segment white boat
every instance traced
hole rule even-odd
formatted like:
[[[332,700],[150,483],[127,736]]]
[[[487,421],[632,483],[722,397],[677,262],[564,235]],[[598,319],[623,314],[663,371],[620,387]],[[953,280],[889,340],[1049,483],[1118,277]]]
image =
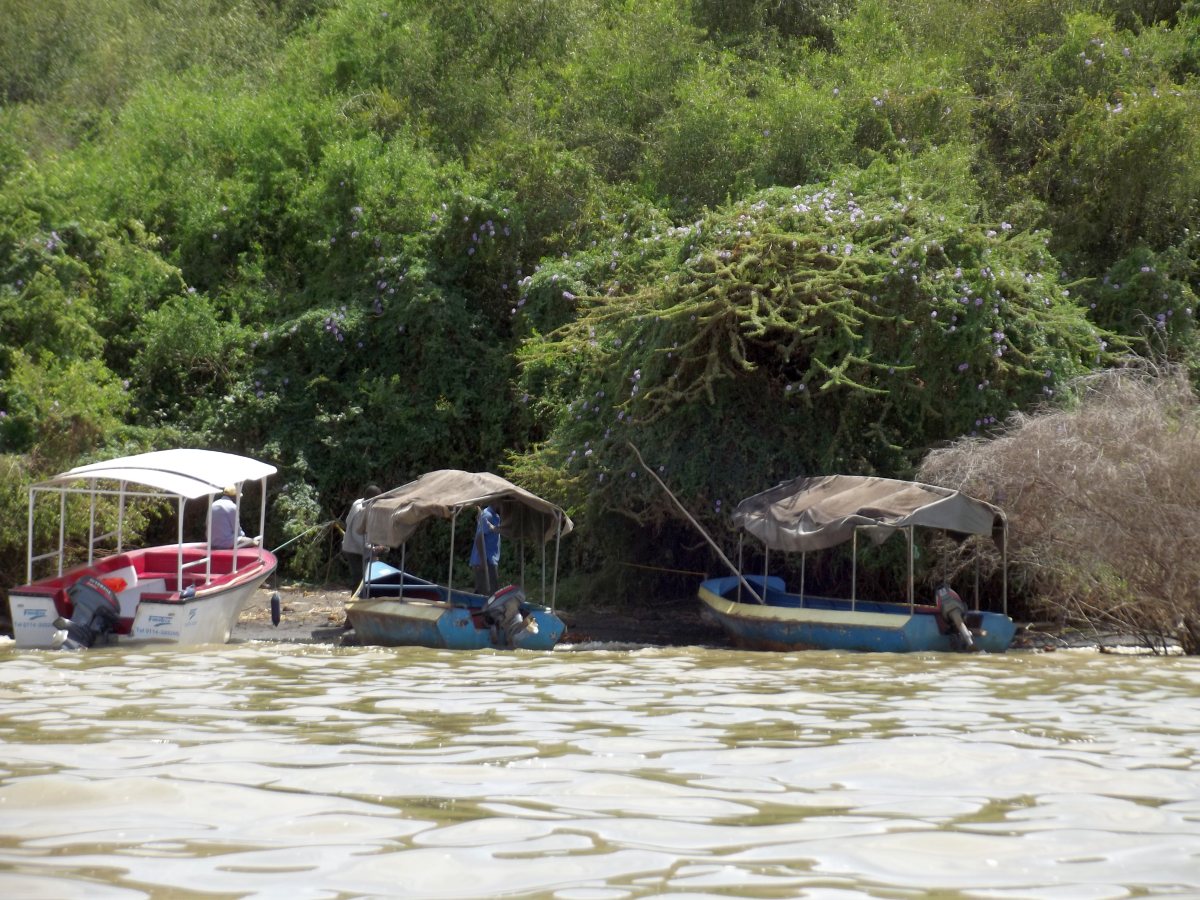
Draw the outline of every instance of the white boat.
[[[26,583],[8,591],[16,647],[80,649],[107,642],[145,641],[195,645],[227,642],[246,602],[276,569],[276,556],[261,546],[266,510],[266,479],[277,470],[272,465],[233,454],[199,449],[177,449],[150,452],[77,467],[30,487]],[[212,506],[227,486],[235,487],[240,522],[242,487],[256,481],[260,497],[259,538],[240,538],[233,550],[212,547]],[[124,529],[131,503],[175,504],[177,540],[170,544],[138,548],[125,547]],[[57,546],[39,554],[35,547],[35,517],[50,501],[58,508]],[[69,566],[66,523],[71,513],[88,519],[87,551],[75,550],[78,561]],[[187,501],[205,501],[205,541],[183,541]],[[98,519],[116,517],[116,529],[97,535]]]

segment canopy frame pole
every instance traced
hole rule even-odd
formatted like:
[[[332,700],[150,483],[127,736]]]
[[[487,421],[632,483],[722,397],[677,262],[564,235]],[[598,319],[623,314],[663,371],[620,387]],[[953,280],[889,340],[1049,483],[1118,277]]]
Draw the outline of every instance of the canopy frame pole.
[[[177,515],[177,571],[176,590],[177,594],[182,595],[183,589],[183,546],[184,508],[185,500],[181,495],[178,500]],[[208,555],[211,559],[211,539],[212,499],[210,495],[208,514]]]
[[[974,603],[973,607],[977,612],[980,608],[980,558],[977,552],[975,556],[974,577]]]
[[[95,559],[95,530],[96,508],[96,494],[94,490],[89,493],[89,524],[88,547],[87,562],[90,567],[93,564]]]
[[[126,492],[126,480],[119,481],[118,498],[119,496],[118,511],[117,538],[116,549],[117,553],[123,553],[123,534],[125,511],[127,495]]]
[[[541,600],[544,604],[546,596],[547,553],[546,542],[543,541],[540,548],[541,558],[541,585],[542,593]]]
[[[911,615],[914,611],[915,603],[914,580],[914,539],[913,526],[909,525],[906,530],[906,534],[908,541],[908,563],[907,582],[908,601]]]
[[[552,583],[551,606],[551,611],[553,612],[556,604],[557,586],[559,562],[559,556],[562,532],[562,514],[560,511],[556,516],[558,520],[555,548],[554,573]]]
[[[800,607],[803,608],[805,600],[805,580],[806,558],[806,551],[802,551],[801,556],[800,585]]]
[[[205,564],[205,583],[211,582],[212,556],[213,551],[212,542],[212,516],[213,496],[209,495],[207,542]],[[236,515],[233,530],[233,551],[235,558],[240,529],[240,496],[235,504]],[[182,509],[180,517],[182,520]]]
[[[1008,530],[1007,517],[1002,517],[1002,612],[1007,616],[1007,600],[1008,596],[1007,587],[1007,554]]]
[[[260,562],[263,560],[263,549],[265,545],[265,525],[267,506],[267,500],[266,477],[259,480],[261,496],[260,511],[260,517],[258,549],[256,557]]]
[[[851,601],[851,612],[855,611],[856,605],[857,558],[857,543],[858,526],[854,525],[852,533],[852,578]]]
[[[35,490],[32,486],[29,490],[28,517],[27,565],[26,584],[32,583],[34,532],[34,516]]]
[[[770,547],[764,543],[764,556],[763,579],[763,593],[765,598],[767,581],[769,575],[769,569]]]
[[[60,491],[60,517],[59,528],[58,545],[57,576],[63,575],[63,569],[65,546],[65,520],[66,490]]]
[[[447,601],[452,606],[454,556],[454,543],[456,523],[461,507],[455,507],[451,517],[451,525],[450,546],[447,581]]]
[[[744,547],[744,533],[739,531],[738,540],[738,561],[737,570],[739,573],[744,571],[744,559],[743,555]],[[743,581],[739,580],[737,592],[737,602],[742,602],[742,585]]]

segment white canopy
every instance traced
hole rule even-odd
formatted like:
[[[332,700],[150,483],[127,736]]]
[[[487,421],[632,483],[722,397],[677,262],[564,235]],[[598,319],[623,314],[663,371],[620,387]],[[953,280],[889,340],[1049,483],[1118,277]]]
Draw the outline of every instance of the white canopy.
[[[959,534],[990,534],[1000,545],[1006,524],[1003,512],[996,506],[944,487],[877,477],[833,475],[793,479],[741,501],[733,513],[733,523],[761,540],[770,549],[798,552],[825,549],[850,540],[856,529],[863,529],[878,544],[899,529],[916,524]]]
[[[429,518],[451,518],[464,507],[494,505],[502,520],[501,534],[512,537],[521,536],[543,541],[567,534],[573,527],[571,520],[561,508],[492,473],[455,470],[436,470],[368,501],[360,520],[367,542],[377,546],[396,547],[402,545],[423,521]]]
[[[223,452],[198,449],[172,449],[150,452],[79,466],[36,485],[36,489],[61,488],[74,482],[100,480],[138,484],[189,499],[194,499],[218,493],[226,486],[238,486],[245,481],[262,479],[277,472],[274,466],[249,458]]]

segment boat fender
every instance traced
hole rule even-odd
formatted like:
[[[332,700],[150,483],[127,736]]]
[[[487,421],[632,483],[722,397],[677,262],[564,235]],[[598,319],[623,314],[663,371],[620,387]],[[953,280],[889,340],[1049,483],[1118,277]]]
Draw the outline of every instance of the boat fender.
[[[87,576],[73,583],[67,590],[67,594],[72,603],[72,611],[69,619],[57,619],[55,624],[62,634],[59,645],[63,649],[74,650],[91,648],[99,638],[115,633],[120,617],[120,604],[113,590],[101,580],[91,576]]]
[[[502,646],[513,646],[519,634],[531,626],[536,633],[536,624],[532,617],[522,614],[521,606],[525,600],[524,591],[518,586],[510,584],[500,589],[487,600],[482,611],[484,620],[488,623],[492,633],[493,643]]]
[[[973,638],[965,622],[967,610],[965,605],[957,593],[946,585],[942,585],[935,593],[937,612],[937,617],[939,628],[943,634],[957,633],[967,649],[974,648]]]

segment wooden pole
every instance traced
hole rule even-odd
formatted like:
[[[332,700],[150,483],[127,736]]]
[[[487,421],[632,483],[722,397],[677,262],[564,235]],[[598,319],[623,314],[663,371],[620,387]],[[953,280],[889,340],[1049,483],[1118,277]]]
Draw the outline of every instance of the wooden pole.
[[[633,452],[644,469],[654,478],[683,514],[709,544],[720,558],[734,573],[738,578],[742,586],[747,590],[757,603],[764,605],[764,601],[746,580],[744,576],[729,560],[716,543],[686,509],[654,471],[646,464],[638,450],[631,442],[627,442]]]

